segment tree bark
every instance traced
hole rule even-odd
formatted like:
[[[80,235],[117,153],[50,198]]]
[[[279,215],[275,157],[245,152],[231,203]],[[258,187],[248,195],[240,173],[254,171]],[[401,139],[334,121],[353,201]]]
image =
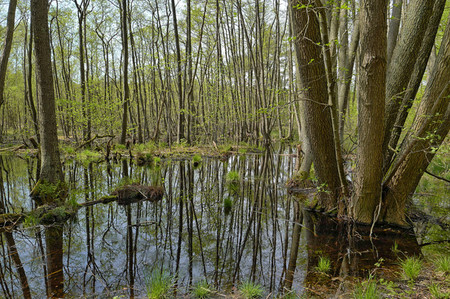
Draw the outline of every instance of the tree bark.
[[[449,16],[438,56],[426,88],[411,129],[411,133],[406,137],[399,154],[384,183],[384,199],[385,205],[382,210],[381,217],[382,221],[404,225],[406,224],[405,211],[408,200],[416,188],[421,178],[449,131],[450,127],[450,83],[448,79],[450,76],[450,16]]]
[[[54,93],[49,35],[48,20],[48,2],[44,0],[31,0],[31,16],[35,49],[36,71],[37,90],[39,114],[39,125],[41,141],[41,166],[40,179],[52,184],[56,184],[64,180],[59,154],[55,104],[55,97]]]
[[[387,61],[388,65],[389,65],[393,52],[397,42],[398,32],[399,34],[400,23],[402,11],[403,0],[394,0],[393,2],[392,13],[390,17],[388,34],[387,45]]]
[[[374,220],[374,212],[381,199],[382,165],[382,155],[383,133],[384,111],[384,94],[386,82],[386,34],[387,30],[386,17],[386,0],[361,0],[360,12],[361,39],[360,43],[361,51],[360,57],[359,78],[358,84],[360,88],[358,98],[358,124],[359,132],[357,152],[357,167],[356,178],[354,186],[355,192],[352,202],[352,216],[357,222],[370,223]]]
[[[123,59],[123,90],[124,88],[123,97],[123,108],[122,129],[120,141],[121,144],[125,144],[126,142],[128,122],[128,110],[130,94],[128,82],[128,38],[127,23],[128,15],[127,11],[128,11],[127,7],[128,5],[127,0],[121,0],[122,15],[121,19],[122,23],[122,37]]]
[[[386,103],[383,151],[384,155],[384,172],[387,170],[389,162],[386,158],[388,156],[388,146],[394,124],[401,105],[401,100],[410,80],[423,38],[426,31],[427,25],[431,15],[435,1],[411,0],[409,5],[399,41],[393,52],[392,58],[387,71],[386,88]]]
[[[6,37],[5,37],[3,50],[1,54],[0,61],[0,109],[4,102],[4,97],[3,97],[6,75],[8,62],[12,44],[14,29],[15,13],[17,4],[17,0],[10,0],[7,18]]]
[[[433,13],[428,24],[426,33],[421,46],[417,60],[414,67],[408,87],[406,89],[399,112],[398,112],[396,121],[393,127],[391,137],[389,141],[389,149],[396,149],[397,145],[407,117],[408,115],[422,81],[426,68],[429,63],[430,54],[434,45],[436,36],[444,9],[446,1],[444,0],[436,0],[433,10]],[[385,159],[387,166],[395,155],[395,151],[390,150],[386,155]]]
[[[320,192],[319,207],[326,210],[330,210],[336,207],[340,184],[339,175],[335,153],[335,147],[333,139],[333,133],[330,109],[328,102],[327,83],[325,75],[325,68],[322,55],[321,38],[318,17],[314,10],[310,8],[310,1],[291,1],[290,6],[292,17],[292,25],[295,41],[295,46],[297,62],[297,70],[301,87],[301,99],[304,103],[305,128],[310,144],[313,155],[314,168],[318,179],[318,183],[325,192]]]

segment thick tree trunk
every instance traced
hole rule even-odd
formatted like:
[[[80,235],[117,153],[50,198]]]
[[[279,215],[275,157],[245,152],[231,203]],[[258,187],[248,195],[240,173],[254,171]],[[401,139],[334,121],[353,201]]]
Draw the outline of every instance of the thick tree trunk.
[[[419,54],[412,73],[410,81],[403,97],[401,106],[397,116],[389,143],[389,149],[396,149],[404,125],[419,88],[422,82],[423,76],[427,67],[432,49],[435,43],[435,38],[445,6],[446,0],[436,0],[433,10],[433,13],[428,24],[426,33],[419,51]],[[395,153],[394,151],[389,151],[386,155],[385,160],[387,165],[389,165]]]
[[[49,194],[45,197],[46,202],[63,201],[65,197],[64,177],[59,156],[57,128],[55,108],[55,98],[54,94],[48,22],[48,13],[49,5],[47,0],[31,0],[31,20],[33,25],[35,50],[36,66],[37,89],[40,118],[41,152],[41,165],[40,180],[32,192],[39,196],[40,184],[56,186],[56,191]],[[49,272],[48,295],[52,298],[59,298],[64,297],[62,247],[62,227],[55,226],[46,229],[46,243],[47,267]]]
[[[36,71],[37,88],[39,115],[39,125],[41,140],[41,167],[40,180],[53,184],[65,181],[64,180],[59,154],[54,92],[52,70],[48,22],[48,2],[44,0],[31,0],[31,18],[33,26],[33,35],[35,47]]]
[[[359,133],[357,153],[357,165],[356,180],[354,185],[355,193],[352,202],[352,216],[356,221],[364,223],[372,223],[374,216],[374,212],[381,199],[382,165],[382,152],[383,136],[384,118],[384,95],[386,80],[386,34],[387,30],[386,17],[386,0],[361,0],[360,12],[361,39],[360,44],[361,49],[359,73],[359,83],[360,91],[358,97],[358,123]]]
[[[380,220],[391,223],[401,224],[402,225],[406,224],[405,213],[406,207],[408,200],[416,188],[423,174],[427,168],[439,147],[449,132],[450,126],[450,84],[449,80],[450,76],[450,15],[449,17],[437,60],[435,64],[411,129],[411,133],[406,137],[399,154],[385,181],[384,188],[384,206],[382,211]]]
[[[300,99],[303,103],[305,120],[305,128],[307,136],[310,142],[313,158],[314,167],[318,180],[319,185],[324,192],[320,192],[319,207],[328,210],[332,209],[336,207],[340,184],[333,137],[333,131],[330,110],[328,103],[327,83],[325,75],[325,68],[322,55],[321,41],[321,37],[318,18],[315,10],[309,7],[310,1],[291,1],[289,5],[292,13],[292,26],[295,39],[295,46],[297,62],[297,70],[301,87],[301,92]]]
[[[389,166],[388,156],[388,146],[394,124],[401,105],[403,95],[411,77],[423,38],[427,28],[427,24],[433,11],[434,1],[411,0],[407,10],[401,35],[397,45],[394,50],[387,72],[386,87],[386,92],[385,96],[386,100],[386,116],[383,148],[384,158],[384,173]]]

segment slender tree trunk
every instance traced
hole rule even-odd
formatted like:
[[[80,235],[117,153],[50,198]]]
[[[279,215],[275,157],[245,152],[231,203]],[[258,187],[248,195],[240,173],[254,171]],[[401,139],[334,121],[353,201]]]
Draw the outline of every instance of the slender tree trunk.
[[[121,0],[122,15],[121,19],[122,25],[122,29],[121,27],[122,35],[123,61],[123,109],[122,128],[120,142],[121,144],[125,144],[127,135],[128,119],[129,102],[130,94],[128,82],[128,33],[127,28],[128,12],[128,4],[127,0]]]
[[[182,79],[181,54],[180,43],[179,39],[178,26],[176,12],[175,0],[171,0],[172,11],[175,34],[176,55],[177,63],[177,80],[179,105],[178,108],[179,109],[178,113],[178,120],[177,141],[179,142],[185,137],[184,133],[185,129],[185,112],[184,95],[182,85]]]
[[[6,36],[4,42],[3,51],[1,52],[0,63],[0,110],[4,102],[4,90],[6,75],[7,67],[12,44],[14,29],[15,13],[17,4],[17,0],[10,0],[8,11],[7,19]]]
[[[389,66],[390,62],[395,46],[396,46],[400,25],[402,10],[403,0],[393,0],[393,4],[391,16],[390,17],[388,34],[387,45],[387,62]]]

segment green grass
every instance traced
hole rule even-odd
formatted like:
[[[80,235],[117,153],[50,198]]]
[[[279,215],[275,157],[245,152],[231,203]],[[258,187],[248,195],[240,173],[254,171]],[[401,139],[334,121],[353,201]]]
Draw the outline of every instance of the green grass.
[[[411,281],[415,281],[419,275],[423,265],[423,261],[419,258],[415,257],[409,257],[401,261],[400,263],[402,270],[402,274],[404,278],[409,280]]]
[[[324,273],[326,273],[330,271],[331,269],[331,263],[330,259],[326,257],[320,256],[319,259],[318,264],[315,269],[319,272]]]
[[[450,274],[450,256],[443,256],[436,258],[433,262],[433,263],[435,266],[437,271],[440,271],[448,274],[449,272]]]
[[[206,280],[202,280],[195,285],[194,288],[192,292],[192,296],[195,298],[201,298],[199,299],[209,298],[214,292]]]
[[[171,291],[173,287],[173,277],[165,271],[154,270],[151,275],[151,276],[147,281],[146,285],[147,293],[147,297],[150,299],[159,299],[170,298]]]
[[[378,290],[376,282],[371,279],[370,279],[366,281],[365,281],[360,284],[356,286],[353,296],[356,299],[374,299],[381,298],[381,296],[378,292]]]
[[[226,176],[226,181],[229,183],[238,183],[239,181],[239,177],[240,179],[239,173],[236,171],[229,171]]]
[[[446,299],[450,298],[450,294],[443,291],[440,285],[435,283],[432,283],[429,287],[428,285],[428,289],[433,297],[434,298],[439,298]]]
[[[243,297],[244,298],[248,299],[253,298],[261,298],[263,294],[264,291],[261,285],[253,283],[254,282],[249,281],[245,281],[240,284],[238,289]]]

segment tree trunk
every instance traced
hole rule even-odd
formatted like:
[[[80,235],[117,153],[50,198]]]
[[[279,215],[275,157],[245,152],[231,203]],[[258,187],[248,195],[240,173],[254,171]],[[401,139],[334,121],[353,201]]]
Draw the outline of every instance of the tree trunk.
[[[381,216],[381,220],[389,223],[406,224],[405,211],[408,200],[416,188],[423,174],[427,168],[439,147],[449,132],[450,126],[450,83],[448,79],[450,76],[450,16],[448,17],[446,28],[438,56],[426,88],[411,129],[411,133],[406,137],[401,149],[398,158],[393,162],[395,163],[387,177],[384,184],[384,199],[385,205],[382,210]]]
[[[120,142],[121,144],[125,144],[127,135],[128,119],[128,110],[130,94],[128,82],[128,39],[127,22],[128,16],[127,18],[128,13],[127,4],[128,6],[127,0],[121,0],[122,15],[121,19],[122,25],[122,37],[123,59],[123,90],[124,88],[123,97],[123,109],[122,128]]]
[[[392,13],[390,17],[388,34],[387,45],[387,61],[388,65],[389,65],[395,46],[396,46],[400,25],[402,10],[403,0],[394,0],[393,2]]]
[[[325,76],[325,68],[322,55],[321,38],[318,18],[314,10],[309,8],[310,2],[305,0],[303,1],[291,1],[290,6],[292,17],[292,26],[295,39],[295,46],[297,62],[297,70],[301,87],[301,99],[304,103],[305,128],[310,144],[313,155],[314,168],[317,176],[319,185],[324,192],[320,192],[319,207],[326,210],[330,210],[336,207],[340,184],[333,137],[333,133],[330,110],[328,103],[327,82]]]
[[[384,173],[389,166],[389,151],[388,146],[394,124],[401,105],[401,100],[410,80],[423,38],[426,31],[427,25],[433,10],[434,1],[411,0],[409,5],[399,41],[393,52],[392,58],[387,71],[386,88],[386,106],[383,150],[384,156]]]
[[[58,140],[56,117],[51,58],[48,22],[48,2],[44,0],[31,0],[31,13],[33,28],[33,35],[35,47],[36,71],[37,90],[39,111],[39,124],[41,140],[41,168],[40,179],[52,184],[56,184],[64,181],[64,178],[59,155]]]
[[[352,216],[356,221],[364,223],[372,223],[374,216],[374,212],[381,199],[382,163],[382,155],[383,133],[384,111],[384,95],[386,80],[386,34],[387,30],[386,19],[386,0],[361,0],[360,15],[361,37],[360,43],[361,51],[358,83],[360,88],[358,96],[358,122],[359,134],[357,152],[357,172],[354,186],[355,192],[352,204]]]
[[[0,109],[3,104],[4,100],[3,96],[6,76],[7,67],[12,44],[14,29],[15,13],[17,4],[17,0],[10,0],[8,11],[7,20],[6,35],[3,50],[1,54],[0,61]]]
[[[396,121],[393,127],[391,137],[389,141],[388,149],[396,149],[401,133],[410,110],[422,81],[426,68],[429,63],[430,55],[435,42],[436,35],[445,6],[446,0],[436,0],[432,15],[428,24],[426,33],[421,46],[417,60],[414,67],[408,87],[406,89],[399,112],[398,112]],[[395,153],[390,151],[385,159],[388,165]]]
[[[31,20],[33,25],[36,63],[36,73],[37,89],[40,118],[41,152],[41,163],[40,180],[32,191],[39,196],[39,184],[50,184],[57,187],[56,192],[45,198],[46,202],[64,201],[66,193],[64,183],[64,176],[62,170],[59,154],[57,128],[55,108],[55,98],[54,94],[48,22],[48,12],[49,6],[47,0],[31,0]],[[64,280],[62,268],[63,264],[62,255],[62,227],[57,226],[46,229],[46,246],[49,287],[48,294],[51,298],[60,298],[64,296]]]

